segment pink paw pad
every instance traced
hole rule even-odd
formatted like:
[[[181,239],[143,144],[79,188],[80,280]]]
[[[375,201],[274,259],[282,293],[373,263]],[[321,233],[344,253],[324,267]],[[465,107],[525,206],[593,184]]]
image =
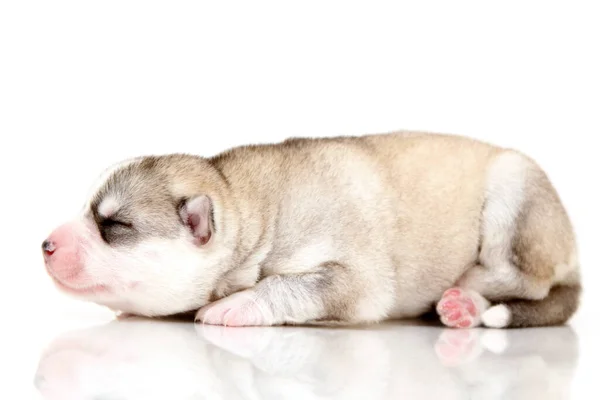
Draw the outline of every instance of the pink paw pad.
[[[469,293],[459,288],[453,288],[447,290],[443,295],[441,300],[438,303],[436,309],[440,317],[443,324],[449,327],[456,328],[469,328],[475,326],[477,321],[479,320],[479,313],[473,299]]]
[[[238,326],[253,326],[268,325],[266,310],[260,309],[251,292],[246,291],[236,293],[230,296],[207,305],[198,310],[195,319],[209,325]]]

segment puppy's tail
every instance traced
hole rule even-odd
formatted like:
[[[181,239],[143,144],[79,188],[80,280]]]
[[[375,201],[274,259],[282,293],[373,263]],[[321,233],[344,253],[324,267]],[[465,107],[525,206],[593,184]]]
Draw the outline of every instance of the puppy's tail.
[[[566,323],[575,313],[579,307],[582,288],[580,283],[573,283],[571,284],[560,284],[552,288],[544,299],[538,300],[513,300],[496,304],[485,311],[482,316],[482,322],[484,326],[492,328],[519,328],[561,325]]]

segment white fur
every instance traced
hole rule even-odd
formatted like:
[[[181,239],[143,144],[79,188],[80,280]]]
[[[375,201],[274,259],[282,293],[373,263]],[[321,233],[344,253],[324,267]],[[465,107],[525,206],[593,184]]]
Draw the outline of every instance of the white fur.
[[[83,220],[76,225],[74,234],[80,237],[81,251],[85,274],[93,281],[89,283],[107,285],[113,293],[93,295],[92,300],[114,309],[130,313],[150,316],[174,313],[197,308],[207,303],[211,292],[227,264],[219,261],[226,259],[227,248],[198,249],[182,227],[181,237],[170,239],[153,238],[139,243],[132,247],[113,247],[106,244],[99,238],[95,228],[89,221]]]
[[[392,307],[394,299],[394,293],[391,291],[386,291],[387,288],[383,287],[378,295],[371,295],[364,298],[358,299],[355,311],[353,317],[354,320],[362,322],[372,322],[384,319],[388,316]]]
[[[485,326],[491,328],[502,328],[507,327],[510,322],[511,317],[511,313],[509,308],[506,305],[500,304],[492,307],[483,313],[482,317],[482,321]]]
[[[482,244],[480,258],[482,265],[478,265],[468,270],[459,282],[460,287],[470,288],[488,297],[517,290],[517,285],[526,278],[512,262],[512,242],[515,232],[517,219],[525,197],[527,175],[530,165],[526,158],[517,153],[505,152],[498,156],[491,164],[487,173],[487,180],[485,194],[486,201],[482,216]],[[541,298],[547,294],[547,290],[543,287],[539,293],[527,293],[533,298]]]
[[[104,171],[97,180],[83,209],[73,225],[73,232],[81,246],[81,256],[85,279],[77,285],[76,290],[98,285],[107,286],[111,292],[105,293],[86,294],[82,297],[120,312],[150,316],[158,316],[196,309],[207,303],[217,283],[229,266],[226,261],[230,259],[231,248],[223,245],[198,248],[182,224],[180,237],[170,239],[153,238],[131,246],[111,246],[103,242],[93,222],[86,215],[96,194],[113,174],[143,159],[142,157],[136,157],[115,164]],[[107,217],[119,207],[119,200],[114,197],[106,197],[99,207],[99,212]]]
[[[98,213],[104,217],[108,217],[115,213],[118,209],[120,205],[119,204],[118,200],[114,197],[111,196],[104,199],[103,200],[98,207]]]
[[[486,192],[486,204],[483,214],[483,244],[481,254],[481,258],[487,266],[501,266],[497,272],[505,279],[514,279],[509,262],[511,254],[511,242],[515,231],[516,219],[520,211],[524,198],[524,194],[528,165],[525,159],[517,153],[503,153],[493,161],[488,172]]]

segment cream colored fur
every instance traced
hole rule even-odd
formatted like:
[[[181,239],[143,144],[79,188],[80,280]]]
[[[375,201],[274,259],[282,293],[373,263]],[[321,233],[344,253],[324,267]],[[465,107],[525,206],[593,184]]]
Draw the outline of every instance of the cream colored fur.
[[[248,325],[295,323],[360,323],[419,316],[432,309],[445,291],[456,285],[478,292],[490,301],[537,300],[545,298],[554,285],[578,283],[578,268],[574,235],[566,213],[546,175],[532,160],[519,152],[459,136],[407,132],[326,139],[292,139],[280,144],[238,147],[210,159],[168,156],[158,164],[156,174],[167,178],[172,196],[205,195],[212,199],[216,234],[202,251],[219,253],[218,265],[210,264],[210,257],[192,257],[198,265],[197,274],[186,272],[187,284],[178,279],[179,266],[172,263],[167,271],[152,278],[161,280],[169,296],[153,292],[153,303],[181,291],[189,297],[190,288],[203,286],[203,271],[219,271],[220,276],[211,287],[211,300],[220,300],[202,307],[196,316],[206,323]],[[199,304],[191,300],[178,304],[179,311],[188,311]],[[132,308],[144,315],[143,298],[130,295],[139,304]],[[135,173],[135,160],[122,165]],[[160,314],[160,307],[153,306],[151,315]],[[197,299],[210,297],[203,291]],[[170,247],[166,238],[161,246]],[[504,324],[510,324],[510,314]]]

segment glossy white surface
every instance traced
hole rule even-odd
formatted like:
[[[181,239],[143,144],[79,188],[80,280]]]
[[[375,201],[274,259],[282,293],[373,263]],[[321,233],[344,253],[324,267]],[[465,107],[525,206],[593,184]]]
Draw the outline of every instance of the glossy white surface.
[[[577,329],[571,326],[520,330],[494,330],[490,329],[452,330],[413,321],[384,324],[367,328],[332,329],[299,327],[231,328],[197,325],[183,321],[155,321],[141,319],[113,320],[102,317],[92,321],[81,318],[59,333],[22,330],[21,341],[29,334],[29,339],[46,338],[37,349],[28,349],[32,362],[23,369],[11,371],[14,380],[3,386],[6,393],[24,398],[59,400],[201,399],[505,399],[549,399],[590,398],[591,376],[581,369],[585,364]]]

